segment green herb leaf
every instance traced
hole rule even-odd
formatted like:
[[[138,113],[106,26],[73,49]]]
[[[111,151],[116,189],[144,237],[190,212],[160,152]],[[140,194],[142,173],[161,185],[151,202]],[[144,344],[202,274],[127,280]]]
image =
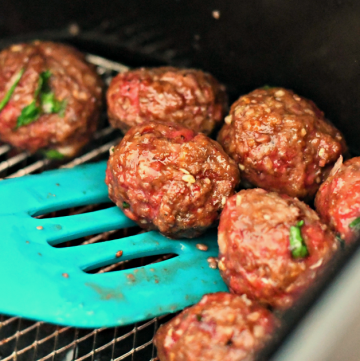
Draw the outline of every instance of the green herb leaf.
[[[49,80],[52,74],[49,70],[47,70],[39,75],[38,85],[35,91],[34,96],[34,101],[22,110],[22,112],[18,119],[16,128],[20,128],[18,127],[29,124],[37,120],[41,114],[45,114],[58,113],[60,117],[64,117],[66,108],[67,102],[66,100],[60,101],[55,98],[55,94],[51,90],[49,84]],[[36,105],[39,100],[40,105]]]
[[[46,158],[53,160],[60,160],[64,159],[65,156],[56,150],[52,149],[48,149],[50,150],[46,150],[42,151],[42,152]]]
[[[269,90],[271,89],[274,88],[273,86],[265,85],[260,89]]]
[[[196,317],[199,322],[202,320],[202,315],[198,314],[197,313]]]
[[[301,228],[304,224],[304,223],[303,219],[296,224],[296,226],[291,226],[290,229],[290,238],[289,236],[290,244],[290,249],[293,257],[296,258],[303,258],[307,256],[308,256],[308,250],[306,245],[302,237],[301,232]]]
[[[360,217],[357,218],[350,223],[349,226],[350,228],[354,228],[355,230],[359,230],[360,228]]]
[[[123,208],[125,209],[130,208],[130,206],[127,202],[123,202]]]
[[[35,101],[29,104],[29,105],[22,109],[21,113],[17,120],[16,129],[22,126],[27,125],[35,121],[39,118],[41,111],[41,109],[37,106]]]
[[[17,75],[13,84],[10,88],[6,93],[3,99],[1,100],[0,105],[0,111],[4,108],[10,99],[13,93],[21,78],[25,70],[26,69],[22,68]]]

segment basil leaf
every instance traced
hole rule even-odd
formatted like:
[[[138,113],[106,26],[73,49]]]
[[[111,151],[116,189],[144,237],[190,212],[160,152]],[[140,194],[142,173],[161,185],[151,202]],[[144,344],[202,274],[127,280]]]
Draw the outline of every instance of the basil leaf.
[[[125,209],[130,208],[130,206],[127,202],[123,202],[123,208]]]
[[[0,111],[6,106],[12,95],[22,76],[25,70],[26,69],[22,68],[17,75],[14,82],[10,88],[6,93],[3,99],[1,100],[0,105]]]
[[[42,151],[42,152],[46,158],[54,160],[60,160],[64,159],[65,156],[56,150],[52,149],[48,149],[50,150],[46,150]]]
[[[22,109],[21,113],[17,120],[16,129],[17,129],[22,126],[27,125],[35,121],[39,118],[41,111],[41,109],[37,106],[35,101],[34,101],[29,104],[29,105]]]
[[[350,223],[349,226],[350,228],[354,228],[355,230],[359,230],[360,228],[360,217],[357,218]]]
[[[303,258],[307,256],[308,256],[308,250],[303,238],[302,237],[301,232],[301,228],[304,224],[304,223],[303,219],[296,224],[296,226],[291,226],[290,229],[290,234],[289,238],[290,244],[290,249],[293,257],[296,258]]]

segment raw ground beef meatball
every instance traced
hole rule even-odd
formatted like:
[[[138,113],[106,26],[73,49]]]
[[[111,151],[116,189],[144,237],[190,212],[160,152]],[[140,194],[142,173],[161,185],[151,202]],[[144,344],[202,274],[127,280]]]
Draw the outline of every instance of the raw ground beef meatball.
[[[165,235],[171,238],[185,237],[190,238],[198,236],[217,221],[228,197],[234,194],[234,190],[239,182],[239,170],[235,163],[223,150],[219,144],[201,133],[197,134],[191,130],[175,123],[150,122],[130,129],[118,146],[111,150],[106,173],[106,182],[108,186],[110,199],[130,218],[135,221],[143,228],[149,230],[158,230]]]
[[[83,54],[69,46],[50,42],[35,41],[31,43],[14,45],[2,51],[0,56],[0,139],[17,147],[34,152],[40,149],[50,149],[59,156],[73,156],[86,144],[97,127],[102,101],[102,82],[92,66],[87,63]]]
[[[242,179],[258,187],[287,194],[294,197],[305,198],[311,198],[316,192],[321,183],[326,177],[331,168],[340,155],[347,151],[346,145],[343,137],[339,131],[325,119],[323,113],[310,101],[295,94],[291,91],[281,88],[262,88],[240,97],[231,107],[230,115],[225,118],[225,123],[218,136],[218,140],[228,154],[238,163],[242,173]]]
[[[316,209],[320,216],[323,222],[329,225],[331,229],[347,243],[351,243],[359,236],[360,224],[360,190],[360,157],[353,158],[347,161],[343,165],[343,160],[341,156],[335,165],[326,181],[321,186],[316,196],[315,201]]]
[[[202,132],[207,135],[211,133],[216,126],[222,122],[227,106],[227,98],[224,87],[218,83],[216,79],[209,74],[196,69],[179,69],[171,67],[160,67],[151,69],[143,68],[119,74],[113,79],[107,93],[108,115],[112,126],[121,129],[124,133],[132,126],[155,120],[179,123],[197,132]]]
[[[316,213],[305,204],[297,199],[260,189],[250,189],[241,191],[229,199],[221,215],[218,235],[219,251],[219,261],[218,266],[224,280],[232,291],[237,294],[245,294],[252,300],[281,309],[289,308],[302,292],[310,285],[338,248],[338,243],[334,236],[320,220]]]
[[[185,310],[166,324],[160,327],[154,339],[160,361],[253,361],[257,352],[264,346],[275,330],[278,322],[268,310],[254,304],[245,297],[224,293],[216,293],[205,295],[199,303]]]

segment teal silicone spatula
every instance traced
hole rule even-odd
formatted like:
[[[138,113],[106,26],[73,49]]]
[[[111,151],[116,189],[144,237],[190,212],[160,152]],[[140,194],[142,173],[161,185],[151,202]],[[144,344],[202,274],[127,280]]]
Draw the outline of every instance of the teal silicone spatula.
[[[182,309],[198,301],[203,294],[227,290],[217,269],[210,268],[207,258],[217,256],[218,251],[215,230],[197,239],[176,241],[168,239],[156,232],[149,232],[106,242],[59,248],[52,246],[74,239],[116,229],[131,227],[136,225],[115,206],[110,208],[83,214],[55,218],[39,219],[34,216],[72,207],[109,202],[104,181],[106,162],[101,162],[68,169],[62,169],[0,182],[0,223],[1,227],[0,244],[0,313],[77,327],[109,327],[132,323]],[[121,261],[147,256],[173,253],[179,256],[161,262],[127,270],[96,274],[84,272],[118,262],[117,253],[122,250]],[[198,250],[197,243],[208,245],[207,251]]]

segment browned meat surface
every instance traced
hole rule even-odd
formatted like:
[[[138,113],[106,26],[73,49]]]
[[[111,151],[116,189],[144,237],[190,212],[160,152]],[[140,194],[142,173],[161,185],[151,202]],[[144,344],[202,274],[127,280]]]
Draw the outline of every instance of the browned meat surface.
[[[239,170],[235,163],[223,150],[219,144],[201,133],[197,134],[191,130],[175,123],[150,122],[130,129],[117,147],[111,151],[106,174],[106,182],[108,186],[110,199],[130,218],[137,222],[142,228],[150,230],[155,229],[167,236],[173,238],[187,237],[191,238],[199,235],[217,221],[228,197],[234,194],[234,189],[239,182]]]
[[[258,89],[238,99],[231,107],[230,115],[225,118],[225,124],[219,133],[218,140],[228,154],[238,163],[242,173],[242,179],[247,181],[251,184],[269,190],[276,191],[300,198],[311,198],[316,192],[321,183],[339,156],[346,151],[346,144],[340,132],[324,118],[323,114],[312,102],[293,93],[292,91],[280,88],[270,88],[268,89]]]
[[[238,296],[227,293],[216,293],[205,295],[199,303],[187,309],[159,329],[155,337],[154,342],[157,348],[160,361],[251,361],[255,359],[256,352],[260,350],[270,337],[278,322],[268,310],[254,304],[245,297]]]
[[[154,120],[179,123],[197,132],[202,132],[208,135],[222,121],[227,105],[227,99],[224,87],[219,84],[212,76],[199,70],[189,69],[179,69],[171,67],[162,67],[150,69],[143,68],[119,74],[112,81],[107,93],[108,113],[112,127],[119,128],[125,133],[130,127]]]
[[[331,229],[347,243],[351,243],[359,236],[360,224],[360,157],[355,157],[343,163],[342,157],[338,160],[326,181],[321,186],[316,196],[315,203],[317,211],[324,222],[329,225]]]
[[[10,90],[11,96],[0,111],[0,139],[17,147],[34,152],[40,149],[50,149],[55,150],[64,156],[74,156],[82,146],[88,142],[92,134],[97,128],[102,100],[102,82],[92,66],[85,61],[84,55],[73,48],[65,45],[56,43],[35,41],[31,43],[14,45],[0,52],[0,102],[5,100]],[[11,86],[17,84],[11,94]]]
[[[320,220],[316,213],[301,201],[282,195],[260,189],[250,189],[241,191],[229,199],[221,215],[218,235],[219,251],[219,269],[224,280],[235,294],[246,294],[249,298],[280,309],[289,308],[298,297],[315,279],[338,248],[338,244],[334,236]],[[299,239],[299,233],[302,240],[300,244],[294,243],[294,238]]]

